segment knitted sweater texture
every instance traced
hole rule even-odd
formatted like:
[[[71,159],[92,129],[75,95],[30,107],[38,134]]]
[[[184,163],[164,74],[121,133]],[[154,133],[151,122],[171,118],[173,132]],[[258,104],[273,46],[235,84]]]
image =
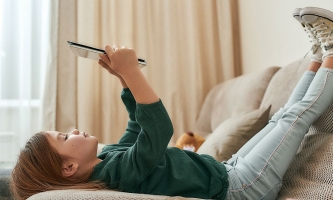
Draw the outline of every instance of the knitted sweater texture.
[[[167,147],[170,140],[173,134],[173,127],[171,121],[167,112],[161,101],[150,104],[137,104],[129,89],[123,89],[121,97],[129,114],[129,121],[125,132],[118,144],[106,145],[98,156],[103,161],[95,166],[93,173],[90,178],[92,180],[99,180],[105,183],[109,189],[114,189],[125,192],[173,196],[193,197],[207,199],[224,199],[228,188],[228,177],[225,166],[208,155],[200,155],[196,153],[172,147]]]

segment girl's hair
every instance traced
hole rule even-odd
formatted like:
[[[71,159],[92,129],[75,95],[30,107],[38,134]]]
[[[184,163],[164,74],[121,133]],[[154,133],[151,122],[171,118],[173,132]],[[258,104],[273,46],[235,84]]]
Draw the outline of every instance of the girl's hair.
[[[62,162],[66,159],[58,154],[56,150],[49,144],[46,133],[40,132],[31,137],[23,149],[21,149],[17,162],[12,172],[11,187],[13,194],[17,199],[25,199],[37,193],[45,191],[69,189],[105,189],[105,185],[99,181],[89,181],[89,178],[93,171],[93,170],[82,177],[78,178],[74,178],[72,177],[66,178],[62,176],[61,171]]]

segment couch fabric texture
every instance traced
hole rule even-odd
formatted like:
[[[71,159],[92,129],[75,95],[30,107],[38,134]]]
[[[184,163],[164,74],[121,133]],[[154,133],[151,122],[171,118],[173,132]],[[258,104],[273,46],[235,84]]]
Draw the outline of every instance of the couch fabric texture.
[[[204,102],[197,121],[197,125],[193,130],[198,133],[207,138],[202,147],[201,153],[207,153],[220,160],[226,160],[242,146],[234,141],[241,140],[245,142],[249,139],[266,124],[269,118],[281,107],[285,104],[293,89],[305,70],[310,61],[308,57],[294,62],[282,68],[276,67],[272,67],[261,70],[235,78],[217,85],[211,89]],[[333,195],[333,155],[331,151],[333,146],[333,103],[320,118],[313,125],[306,136],[284,178],[283,185],[278,199],[285,199],[289,198],[300,199],[332,199]],[[44,199],[143,199],[187,199],[180,197],[170,197],[128,193],[102,190],[102,191],[63,190],[65,191],[50,191],[37,194],[29,198],[29,200]],[[232,128],[239,125],[242,128]],[[252,132],[246,135],[246,131]]]
[[[111,199],[116,200],[178,200],[187,199],[191,200],[191,199],[195,200],[195,198],[174,197],[162,196],[153,195],[137,194],[127,193],[115,191],[105,190],[94,191],[80,190],[59,190],[55,191],[50,191],[37,194],[27,199],[40,200],[64,199],[77,200],[87,199],[92,200],[107,200]]]
[[[0,200],[9,200],[13,199],[10,192],[10,182],[9,180],[11,172],[11,169],[0,169]]]

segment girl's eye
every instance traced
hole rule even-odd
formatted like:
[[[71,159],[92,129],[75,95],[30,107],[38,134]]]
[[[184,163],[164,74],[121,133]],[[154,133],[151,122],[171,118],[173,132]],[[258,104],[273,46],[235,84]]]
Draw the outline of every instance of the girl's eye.
[[[65,140],[69,139],[68,138],[68,134],[65,135]]]

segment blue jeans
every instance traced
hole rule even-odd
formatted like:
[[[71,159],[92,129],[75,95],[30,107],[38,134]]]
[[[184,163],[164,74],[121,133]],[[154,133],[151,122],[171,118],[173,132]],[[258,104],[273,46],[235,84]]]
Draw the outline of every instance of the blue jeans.
[[[305,135],[311,126],[329,106],[333,99],[333,70],[326,68],[320,68],[317,73],[306,71],[298,83],[285,106],[275,113],[267,125],[248,142],[229,160],[223,163],[227,169],[229,177],[229,186],[226,199],[266,199],[270,200],[275,199],[282,185],[282,179],[298,149]]]

